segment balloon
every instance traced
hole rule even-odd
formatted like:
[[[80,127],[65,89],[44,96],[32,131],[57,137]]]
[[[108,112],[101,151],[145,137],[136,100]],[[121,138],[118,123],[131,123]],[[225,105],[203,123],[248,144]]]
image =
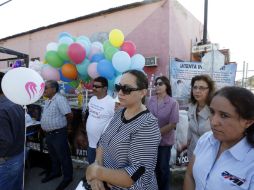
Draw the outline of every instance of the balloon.
[[[105,59],[104,54],[100,53],[96,54],[94,54],[91,59],[91,62],[98,62],[103,59]]]
[[[106,40],[103,44],[103,50],[105,51],[108,47],[112,47],[111,42],[110,44],[109,40]]]
[[[61,81],[66,82],[71,82],[71,79],[69,79],[63,76],[61,69],[59,71],[60,79]]]
[[[88,70],[87,71],[89,76],[93,79],[99,76],[99,75],[97,71],[97,64],[99,63],[96,62],[91,63],[88,67]]]
[[[37,101],[43,95],[45,84],[41,76],[35,71],[31,69],[23,67],[18,67],[20,68],[13,69],[8,71],[4,76],[1,84],[3,92],[8,99],[17,104],[22,105],[26,105],[31,104]]]
[[[57,52],[53,51],[49,51],[47,52],[46,53],[46,54],[45,58],[48,64],[56,68],[58,68],[62,66],[63,65],[63,61],[61,59],[58,55]]]
[[[127,52],[131,58],[135,53],[136,51],[136,47],[135,44],[131,41],[125,41],[121,47],[121,50]]]
[[[81,45],[85,50],[86,51],[86,55],[89,55],[90,54],[91,44],[91,43],[87,41],[80,40],[75,43],[77,43]]]
[[[103,51],[103,46],[101,42],[96,41],[91,44],[91,48],[95,47],[101,50],[102,53]]]
[[[88,76],[90,75],[79,75],[79,78],[84,82],[88,82],[92,79]]]
[[[76,41],[82,40],[83,41],[87,41],[91,43],[90,39],[86,36],[82,35],[82,36],[77,37]]]
[[[133,69],[142,70],[145,65],[145,57],[144,59],[143,55],[139,54],[135,54],[135,55],[131,57],[131,69]]]
[[[22,66],[22,64],[21,60],[16,60],[14,64],[13,63],[12,68],[17,68]]]
[[[59,44],[65,44],[69,45],[73,43],[75,41],[71,38],[73,37],[64,36],[59,39]]]
[[[129,70],[131,65],[131,59],[129,55],[128,53],[127,55],[127,53],[123,51],[118,51],[120,52],[115,53],[112,59],[112,63],[114,67],[117,71],[122,72]]]
[[[89,59],[90,60],[91,60],[93,55],[102,53],[102,51],[99,47],[95,46],[91,47],[90,53],[88,57]]]
[[[74,88],[71,86],[67,84],[64,84],[63,89],[64,87],[64,91],[65,93],[74,94],[75,92],[75,88]]]
[[[33,61],[30,61],[29,64],[29,68],[34,70],[38,72],[40,74],[42,69],[44,65],[44,64],[37,60]]]
[[[109,34],[109,40],[112,45],[116,47],[119,47],[123,44],[124,40],[124,35],[121,30],[117,29],[113,29]]]
[[[74,88],[77,88],[79,84],[80,81],[78,80],[74,80],[70,82],[69,81],[68,85]]]
[[[57,53],[61,59],[65,61],[69,61],[70,59],[67,53],[68,49],[68,44],[61,44],[58,46]]]
[[[64,77],[66,77],[66,78],[74,80],[77,79],[78,73],[76,68],[75,65],[67,63],[68,64],[65,64],[63,65],[61,70]]]
[[[58,36],[58,40],[59,40],[64,37],[67,37],[72,38],[72,35],[67,32],[61,32]]]
[[[103,60],[101,60],[97,65],[97,71],[99,74],[99,75],[104,77],[110,80],[114,78],[114,76],[115,72],[111,62],[105,59]]]
[[[114,54],[119,51],[116,47],[111,46],[111,47],[106,48],[104,52],[106,59],[111,61]]]
[[[86,59],[81,63],[76,65],[77,70],[80,75],[87,75],[87,70],[88,66],[90,63],[88,59]]]
[[[79,64],[85,59],[86,55],[85,49],[78,43],[73,43],[69,46],[68,51],[68,55],[72,62],[76,63],[74,64]]]
[[[41,71],[41,76],[42,76],[44,80],[52,80],[59,81],[60,79],[60,75],[58,70],[48,65],[46,66],[44,66]]]
[[[54,42],[51,42],[47,45],[46,50],[49,51],[57,51],[58,47],[58,44]]]

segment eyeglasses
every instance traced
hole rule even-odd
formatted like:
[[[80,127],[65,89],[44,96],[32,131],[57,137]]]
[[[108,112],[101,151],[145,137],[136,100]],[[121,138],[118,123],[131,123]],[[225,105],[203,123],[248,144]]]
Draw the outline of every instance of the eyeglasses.
[[[125,85],[115,84],[115,88],[118,93],[120,90],[121,90],[124,95],[128,95],[133,91],[143,90],[140,88],[135,88],[129,87]]]
[[[201,86],[193,86],[192,89],[195,90],[206,91],[204,90],[209,89],[209,87]]]
[[[165,83],[161,82],[157,82],[153,85],[157,86],[161,86]]]
[[[105,86],[101,86],[93,84],[93,88],[103,88]]]

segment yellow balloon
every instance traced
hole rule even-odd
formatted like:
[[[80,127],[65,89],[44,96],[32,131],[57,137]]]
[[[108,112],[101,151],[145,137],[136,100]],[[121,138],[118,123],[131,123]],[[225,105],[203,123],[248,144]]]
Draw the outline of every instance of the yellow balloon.
[[[113,29],[109,34],[109,40],[111,44],[115,47],[119,47],[123,44],[124,40],[124,35],[121,30],[117,29]]]

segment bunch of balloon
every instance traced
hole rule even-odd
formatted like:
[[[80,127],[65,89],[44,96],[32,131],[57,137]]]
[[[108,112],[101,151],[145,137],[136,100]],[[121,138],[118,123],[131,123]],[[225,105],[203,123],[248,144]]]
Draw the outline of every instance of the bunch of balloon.
[[[51,42],[47,45],[45,57],[45,61],[46,63],[41,70],[41,74],[44,80],[59,80],[65,83],[72,88],[77,88],[78,85],[73,85],[73,83],[79,84],[81,80],[85,89],[91,88],[90,81],[98,76],[102,76],[108,79],[110,85],[109,90],[113,91],[116,79],[125,71],[132,69],[137,69],[142,70],[145,63],[145,58],[140,54],[136,54],[136,45],[131,41],[126,41],[123,32],[117,28],[110,31],[107,41],[106,39],[103,43],[97,41],[91,42],[89,38],[83,35],[78,37],[75,37],[66,32],[59,33],[58,42]]]

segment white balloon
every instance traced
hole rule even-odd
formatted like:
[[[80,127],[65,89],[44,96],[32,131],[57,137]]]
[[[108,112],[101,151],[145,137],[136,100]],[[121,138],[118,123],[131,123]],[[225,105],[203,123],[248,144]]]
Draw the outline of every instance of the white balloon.
[[[136,54],[132,56],[131,59],[131,69],[133,69],[142,70],[145,65],[145,59],[143,55],[140,54]]]
[[[49,51],[57,51],[58,47],[58,44],[54,42],[51,42],[47,45],[46,50]]]
[[[31,104],[37,101],[43,95],[45,84],[41,76],[35,71],[31,69],[23,67],[19,67],[11,70],[6,73],[3,78],[2,81],[1,85],[3,92],[8,99],[17,104],[22,105],[26,105]]]

